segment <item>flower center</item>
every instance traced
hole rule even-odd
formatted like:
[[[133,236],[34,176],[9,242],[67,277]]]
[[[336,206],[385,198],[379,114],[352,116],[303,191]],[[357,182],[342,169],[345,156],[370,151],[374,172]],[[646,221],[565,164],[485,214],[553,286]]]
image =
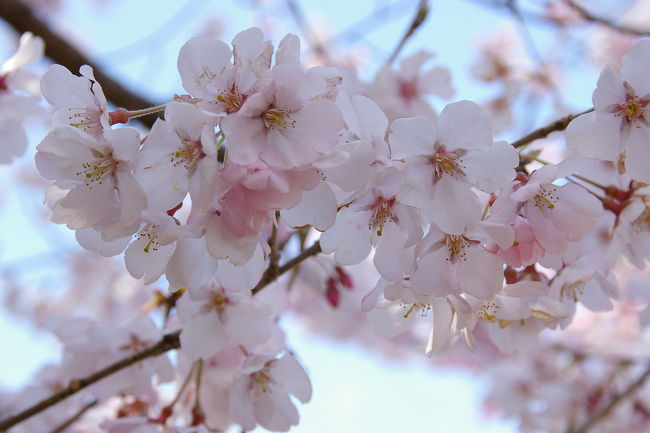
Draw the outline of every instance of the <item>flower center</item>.
[[[261,370],[251,374],[251,384],[262,391],[264,393],[269,393],[273,390],[268,385],[276,382],[270,377],[268,370],[268,364]]]
[[[284,110],[273,107],[262,113],[261,117],[263,121],[266,128],[271,130],[276,128],[287,129],[288,127],[295,128],[296,121],[290,119],[290,115],[292,112],[292,110],[286,109]]]
[[[399,81],[399,93],[400,97],[406,101],[409,101],[416,98],[418,95],[418,91],[416,83],[414,80],[410,80],[406,81]]]
[[[445,243],[448,250],[449,257],[446,260],[452,263],[455,263],[459,260],[467,261],[467,254],[465,250],[470,246],[470,243],[465,237],[456,235],[446,235]]]
[[[137,238],[140,239],[145,238],[148,240],[146,245],[143,250],[146,254],[152,251],[157,251],[160,245],[158,240],[157,231],[157,226],[152,224],[146,224],[144,228],[138,233]]]
[[[431,305],[426,303],[421,303],[418,302],[410,304],[402,303],[401,306],[406,310],[403,316],[404,319],[406,319],[414,312],[420,313],[421,317],[427,317],[428,313],[431,309]]]
[[[438,152],[429,158],[430,163],[434,164],[435,173],[434,182],[441,178],[445,174],[457,177],[466,175],[463,168],[465,168],[462,164],[462,159],[457,154],[444,151],[444,149],[439,149]]]
[[[200,143],[187,140],[183,140],[181,144],[176,151],[171,154],[170,161],[173,166],[183,165],[188,170],[192,168],[199,159],[205,156]]]
[[[82,163],[82,169],[75,174],[78,176],[83,175],[85,178],[85,182],[86,186],[92,189],[95,183],[100,184],[100,186],[107,177],[112,177],[118,163],[112,157],[112,153],[105,156],[93,149],[92,152],[97,158],[88,162]]]
[[[218,312],[222,312],[225,308],[228,302],[228,299],[221,293],[217,292],[212,295],[210,305]]]
[[[68,117],[69,121],[69,125],[77,128],[81,129],[86,132],[89,132],[94,129],[98,128],[102,128],[100,120],[101,111],[84,110],[75,112]]]
[[[477,313],[478,319],[489,322],[497,322],[496,313],[501,307],[492,301],[490,301],[483,305],[483,306]]]
[[[623,116],[627,123],[631,123],[636,122],[645,118],[645,108],[648,102],[642,100],[636,96],[632,95],[627,97],[626,101],[618,105],[617,110],[615,116]]]
[[[224,111],[228,114],[238,111],[246,100],[246,96],[240,93],[237,85],[233,84],[232,88],[229,90],[225,90],[221,92],[217,95],[216,100],[220,102],[225,106]]]
[[[557,189],[554,185],[550,188],[543,185],[537,195],[533,199],[535,206],[542,210],[545,208],[553,210],[559,199],[556,193]]]
[[[393,209],[396,199],[395,197],[388,199],[378,196],[372,206],[372,211],[368,229],[375,230],[378,236],[382,236],[384,224],[388,221],[391,222],[393,221],[398,222],[398,218]]]

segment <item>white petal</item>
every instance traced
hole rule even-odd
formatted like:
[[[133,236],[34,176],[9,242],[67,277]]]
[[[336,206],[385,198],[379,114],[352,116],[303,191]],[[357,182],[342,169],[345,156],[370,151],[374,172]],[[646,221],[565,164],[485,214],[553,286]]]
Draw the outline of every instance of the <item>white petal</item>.
[[[431,155],[434,151],[434,145],[438,137],[437,127],[428,118],[420,117],[398,119],[392,122],[389,138],[391,153],[391,158],[396,159],[407,158],[412,155]]]
[[[446,106],[441,113],[438,120],[439,136],[440,143],[444,146],[447,151],[453,151],[459,149],[485,149],[490,147],[492,143],[492,133],[489,118],[481,110],[480,106],[470,101],[460,101]]]
[[[287,210],[282,210],[281,215],[282,221],[290,227],[301,227],[309,225],[320,231],[324,231],[333,226],[336,220],[337,206],[337,200],[328,184],[323,181],[315,188],[309,191],[304,192],[300,203],[296,206]]]
[[[227,344],[228,338],[216,312],[204,314],[199,314],[192,319],[189,323],[185,324],[180,336],[181,350],[192,360],[202,358],[206,359],[217,352]]]
[[[428,339],[425,353],[429,356],[441,349],[449,339],[451,331],[451,324],[453,316],[451,307],[445,298],[432,298],[433,328],[430,333]]]
[[[296,360],[294,356],[287,354],[272,364],[271,373],[288,392],[298,398],[303,403],[307,403],[311,400],[312,394],[312,388],[310,380],[302,365]]]
[[[258,308],[249,303],[242,303],[231,305],[226,308],[224,312],[224,319],[226,331],[234,343],[250,347],[265,343],[270,337],[270,324],[269,317]]]

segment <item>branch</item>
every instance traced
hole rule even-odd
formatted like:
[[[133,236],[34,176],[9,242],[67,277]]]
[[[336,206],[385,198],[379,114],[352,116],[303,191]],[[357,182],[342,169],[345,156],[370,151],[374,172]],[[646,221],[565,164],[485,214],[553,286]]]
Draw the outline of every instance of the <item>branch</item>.
[[[89,410],[98,404],[98,400],[93,400],[81,407],[81,409],[75,414],[62,423],[58,426],[53,429],[50,433],[61,433],[65,431],[65,429],[74,423],[78,420]]]
[[[593,416],[577,429],[570,432],[571,433],[587,433],[590,429],[609,415],[619,404],[639,390],[643,386],[645,381],[650,377],[650,366],[648,366],[643,374],[624,391],[620,394],[614,396],[607,406]]]
[[[414,16],[407,30],[402,38],[397,45],[389,58],[386,63],[389,64],[393,63],[397,57],[407,41],[424,22],[428,16],[429,10],[428,0],[420,0],[418,7]]]
[[[576,114],[571,114],[561,118],[546,126],[538,129],[519,139],[511,143],[512,147],[518,148],[528,144],[538,139],[544,138],[553,132],[558,131],[565,130],[571,121],[580,116],[594,111],[594,107]]]
[[[179,337],[181,330],[172,333],[164,335],[160,341],[152,346],[137,353],[114,363],[82,379],[72,379],[67,387],[17,414],[6,419],[0,421],[0,432],[4,432],[13,426],[43,411],[94,383],[108,376],[145,359],[158,356],[170,350],[180,348],[180,342]]]
[[[86,64],[93,68],[96,79],[102,86],[108,100],[115,105],[129,110],[146,108],[159,105],[140,96],[127,89],[117,81],[105,74],[102,68],[92,61],[66,40],[50,29],[46,23],[36,16],[27,5],[18,0],[0,0],[0,17],[18,32],[23,33],[29,31],[43,38],[45,45],[45,55],[53,61],[62,65],[74,72],[78,71],[80,66]],[[140,119],[141,122],[150,127],[155,120],[156,116]]]
[[[301,263],[308,258],[314,256],[322,251],[318,240],[308,248],[304,250],[297,256],[288,261],[274,271],[272,267],[269,267],[258,284],[252,290],[253,296],[266,286],[276,280],[280,276]]]
[[[628,27],[624,25],[618,24],[610,20],[593,14],[574,0],[567,0],[568,5],[574,9],[584,19],[591,22],[601,24],[610,28],[610,29],[629,34],[639,36],[645,36],[650,35],[650,29],[641,29]]]
[[[43,411],[94,383],[108,376],[145,359],[161,355],[169,351],[180,347],[180,337],[181,329],[169,334],[165,334],[159,342],[133,355],[116,362],[97,372],[85,378],[71,380],[68,387],[58,392],[15,415],[0,421],[0,432],[4,432],[13,426]],[[253,296],[280,276],[309,258],[321,252],[320,244],[317,240],[313,245],[270,273],[270,266],[260,281],[252,291]]]

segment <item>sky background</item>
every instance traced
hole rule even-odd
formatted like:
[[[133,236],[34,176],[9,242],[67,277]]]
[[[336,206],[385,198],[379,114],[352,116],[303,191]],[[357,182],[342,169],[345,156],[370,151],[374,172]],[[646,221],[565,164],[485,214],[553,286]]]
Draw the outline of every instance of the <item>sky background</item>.
[[[305,334],[298,326],[289,326],[289,345],[295,348],[310,374],[315,389],[312,402],[299,408],[302,422],[293,432],[374,432],[507,433],[516,431],[514,424],[482,416],[481,404],[486,388],[485,379],[461,370],[434,368],[428,363],[387,361],[361,348]],[[272,39],[277,43],[286,32],[300,33],[283,1],[264,2],[265,14],[251,1],[159,0],[63,1],[63,9],[51,16],[52,25],[77,40],[82,48],[111,74],[135,91],[162,103],[172,94],[183,92],[176,69],[176,58],[182,44],[197,33],[209,31],[229,42],[236,33],[253,25],[275,30]],[[513,23],[506,13],[482,6],[471,0],[434,1],[429,18],[421,29],[405,46],[403,55],[425,48],[436,52],[435,63],[450,67],[457,93],[453,100],[469,99],[479,102],[493,93],[494,89],[480,85],[471,77],[470,67],[476,61],[476,44],[498,29]],[[33,164],[33,149],[14,167],[0,167],[0,179],[5,187],[0,193],[2,221],[12,229],[0,231],[0,262],[4,271],[33,275],[34,280],[46,275],[57,265],[57,254],[68,248],[78,248],[66,228],[54,227],[46,231],[32,226],[29,216],[45,212],[39,195],[28,196],[12,186],[23,167]],[[361,78],[370,79],[401,37],[416,8],[417,1],[299,1],[308,19],[336,34],[346,29],[350,40],[362,36],[353,43],[367,48],[359,48],[359,55],[367,60],[361,71]],[[0,390],[21,388],[43,362],[58,360],[58,345],[52,337],[35,331],[0,308],[0,332],[6,349],[0,358]],[[566,98],[576,110],[588,109],[597,71],[577,64],[564,82]],[[371,25],[358,25],[360,20],[378,7],[389,6],[391,17]],[[13,51],[13,39],[0,31],[0,59],[6,58]],[[550,39],[548,28],[532,26],[533,38],[543,47]],[[42,126],[29,130],[34,145],[46,131]],[[533,119],[532,124],[544,119]]]

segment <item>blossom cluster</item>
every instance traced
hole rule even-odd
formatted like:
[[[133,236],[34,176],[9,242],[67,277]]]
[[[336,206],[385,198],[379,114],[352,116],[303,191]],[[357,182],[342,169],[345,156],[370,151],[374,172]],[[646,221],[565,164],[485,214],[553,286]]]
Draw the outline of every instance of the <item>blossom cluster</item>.
[[[430,355],[459,339],[471,349],[489,343],[505,353],[530,350],[542,330],[570,325],[578,303],[593,311],[610,310],[620,293],[611,270],[621,253],[641,268],[649,256],[648,130],[645,108],[650,100],[650,82],[644,72],[650,59],[650,41],[642,40],[625,56],[620,72],[604,69],[594,95],[595,111],[575,118],[566,132],[570,156],[555,164],[540,160],[535,152],[494,139],[490,117],[476,103],[466,100],[450,103],[437,113],[427,101],[427,94],[450,99],[454,91],[446,68],[422,69],[432,55],[421,51],[403,60],[398,71],[385,66],[370,86],[349,85],[337,67],[304,67],[300,61],[300,42],[295,35],[286,35],[275,48],[256,27],[237,34],[230,45],[207,35],[190,39],[179,51],[178,68],[184,91],[160,107],[136,111],[112,110],[90,66],[83,66],[77,76],[59,64],[51,66],[41,80],[41,93],[53,108],[53,128],[37,147],[35,162],[41,175],[52,182],[45,199],[55,223],[65,224],[83,247],[109,257],[123,253],[127,272],[149,285],[164,277],[169,290],[152,303],[169,307],[162,330],[144,315],[123,326],[82,319],[63,319],[49,324],[66,349],[58,375],[69,380],[157,343],[166,331],[180,331],[179,359],[174,367],[165,356],[142,362],[88,389],[88,396],[98,400],[127,395],[119,404],[119,419],[101,425],[105,432],[226,430],[233,423],[248,431],[259,425],[271,431],[286,431],[299,421],[294,401],[309,402],[313,390],[304,368],[287,346],[277,319],[288,306],[266,299],[264,288],[292,267],[291,255],[307,257],[307,241],[316,241],[311,251],[325,253],[303,263],[312,272],[298,272],[273,284],[285,292],[292,284],[312,287],[331,310],[340,308],[348,290],[357,290],[352,265],[373,262],[374,287],[357,306],[380,334],[394,338],[424,321],[427,331],[425,352]],[[157,112],[165,112],[146,134],[122,123]],[[169,404],[152,383],[175,380],[182,382],[177,397]],[[610,185],[602,188],[593,178],[606,178]]]

